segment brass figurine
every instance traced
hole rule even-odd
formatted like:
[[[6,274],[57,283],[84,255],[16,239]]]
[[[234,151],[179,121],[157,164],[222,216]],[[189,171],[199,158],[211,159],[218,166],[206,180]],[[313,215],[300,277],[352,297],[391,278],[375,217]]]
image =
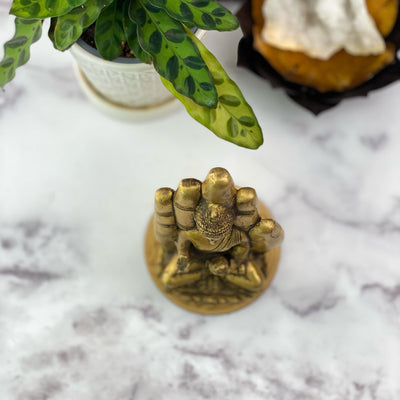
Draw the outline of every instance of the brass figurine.
[[[240,308],[255,300],[267,287],[275,274],[279,258],[280,250],[279,246],[283,239],[283,231],[279,224],[272,219],[268,210],[261,204],[258,211],[256,191],[250,187],[236,188],[228,171],[222,168],[213,168],[203,182],[193,179],[182,179],[176,191],[169,188],[162,188],[157,191],[155,197],[155,212],[148,228],[146,240],[146,258],[150,272],[157,285],[172,301],[189,310],[206,314],[216,314],[229,312]]]

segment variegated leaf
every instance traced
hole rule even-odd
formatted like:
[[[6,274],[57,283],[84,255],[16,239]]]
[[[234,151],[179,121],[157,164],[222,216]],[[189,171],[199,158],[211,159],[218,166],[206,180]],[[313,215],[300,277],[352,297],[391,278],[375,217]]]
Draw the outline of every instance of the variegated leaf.
[[[207,67],[194,43],[187,34],[181,23],[173,19],[163,10],[153,6],[147,0],[130,0],[129,16],[138,26],[138,35],[140,46],[152,56],[154,65],[159,74],[172,83],[175,89],[180,93],[190,98],[196,103],[209,108],[215,107],[217,103],[216,90]]]
[[[129,1],[125,1],[123,8],[123,24],[125,35],[125,39],[127,42],[129,47],[137,58],[144,63],[148,63],[152,61],[151,55],[143,50],[140,45],[137,34],[137,24],[129,18]]]
[[[121,50],[121,44],[125,39],[125,34],[122,22],[123,16],[123,9],[122,11],[123,0],[114,0],[111,4],[102,10],[96,22],[95,33],[95,41],[96,47],[103,58],[110,60],[116,59]]]
[[[42,19],[50,17],[55,17],[60,16],[67,13],[76,7],[84,3],[87,0],[14,0],[10,9],[10,13],[16,15],[17,17],[31,19]]]
[[[3,59],[0,63],[0,87],[2,87],[8,82],[12,80],[15,75],[16,68],[26,63],[30,56],[30,46],[40,38],[42,29],[41,30],[42,22],[39,20],[30,20],[18,18],[15,18],[15,33],[12,39],[6,42],[4,46],[4,55]]]
[[[48,32],[48,36],[52,42],[55,47],[55,44],[54,33],[58,18],[59,17],[54,17],[50,19],[50,26]]]
[[[53,35],[51,35],[52,28],[49,32],[49,35],[53,42],[55,47],[60,50],[64,50],[68,48],[77,41],[82,34],[84,29],[90,26],[94,22],[96,21],[102,9],[111,3],[113,0],[88,0],[83,4],[73,9],[68,13],[57,18],[53,30]]]
[[[205,30],[230,31],[238,28],[239,24],[235,16],[231,14],[231,12],[214,0],[149,0],[153,5],[164,9],[170,15],[174,18],[180,20],[186,24],[190,24]]]
[[[254,149],[258,148],[263,142],[263,135],[260,127],[252,109],[247,103],[237,85],[233,82],[213,55],[207,50],[203,44],[188,31],[188,35],[192,36],[192,40],[196,43],[200,52],[210,71],[216,87],[218,95],[218,103],[216,109],[211,109],[200,106],[184,96],[180,95],[168,81],[162,79],[164,84],[185,106],[188,112],[192,117],[205,126],[221,138],[243,147]]]

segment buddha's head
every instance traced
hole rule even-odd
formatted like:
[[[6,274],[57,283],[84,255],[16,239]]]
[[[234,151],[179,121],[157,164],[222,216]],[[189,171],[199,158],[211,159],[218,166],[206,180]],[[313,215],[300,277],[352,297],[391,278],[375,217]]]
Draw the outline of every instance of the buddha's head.
[[[230,234],[232,230],[235,212],[233,207],[236,194],[236,190],[232,179],[229,173],[224,168],[213,168],[208,174],[205,180],[202,184],[202,200],[197,207],[195,213],[194,217],[198,231],[207,238],[212,241],[216,241]]]

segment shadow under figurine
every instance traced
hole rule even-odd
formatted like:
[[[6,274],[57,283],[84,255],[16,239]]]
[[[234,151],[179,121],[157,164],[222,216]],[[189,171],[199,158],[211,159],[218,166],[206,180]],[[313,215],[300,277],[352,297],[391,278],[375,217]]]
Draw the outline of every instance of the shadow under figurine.
[[[283,239],[283,231],[279,224],[272,219],[268,210],[262,204],[258,210],[256,191],[247,187],[237,189],[228,171],[222,168],[213,168],[203,182],[193,179],[182,179],[176,192],[168,187],[157,190],[155,197],[155,214],[149,225],[146,240],[146,258],[151,275],[160,289],[175,303],[191,311],[207,314],[216,314],[229,312],[243,307],[257,298],[267,287],[275,274],[280,254],[279,246]]]

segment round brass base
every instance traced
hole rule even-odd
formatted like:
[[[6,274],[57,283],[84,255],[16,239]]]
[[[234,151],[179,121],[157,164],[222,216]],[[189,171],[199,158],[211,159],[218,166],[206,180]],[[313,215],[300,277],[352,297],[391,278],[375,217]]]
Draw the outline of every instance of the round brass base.
[[[280,246],[265,253],[265,260],[267,268],[264,283],[260,290],[247,296],[241,296],[233,303],[220,298],[213,301],[208,298],[206,302],[198,296],[186,297],[179,294],[178,290],[167,290],[161,281],[160,277],[162,270],[159,262],[161,251],[161,246],[155,239],[153,223],[152,217],[147,229],[145,245],[145,253],[147,265],[151,275],[158,288],[173,302],[184,309],[201,314],[219,314],[228,313],[243,308],[257,299],[267,288],[270,284],[276,272],[280,256]],[[262,218],[272,218],[270,211],[263,204],[259,202],[259,211]]]

